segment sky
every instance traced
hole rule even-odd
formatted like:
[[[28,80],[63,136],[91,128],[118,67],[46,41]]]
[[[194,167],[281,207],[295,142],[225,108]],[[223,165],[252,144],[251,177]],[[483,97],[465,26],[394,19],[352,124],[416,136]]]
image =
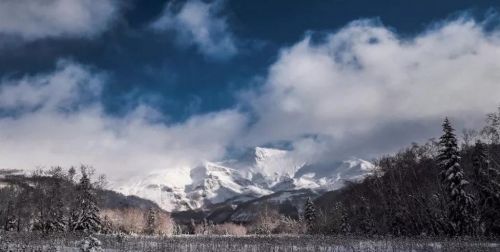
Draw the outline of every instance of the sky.
[[[99,0],[1,0],[0,8],[0,169],[10,168],[25,169],[89,165],[112,179],[124,179],[156,171],[195,166],[205,161],[220,160],[255,146],[286,148],[297,158],[306,162],[331,162],[353,157],[372,159],[398,150],[414,142],[423,142],[440,134],[440,125],[444,117],[449,116],[457,130],[481,126],[485,114],[500,106],[500,2],[491,0],[418,1],[328,0],[291,1],[193,0],[181,1]]]

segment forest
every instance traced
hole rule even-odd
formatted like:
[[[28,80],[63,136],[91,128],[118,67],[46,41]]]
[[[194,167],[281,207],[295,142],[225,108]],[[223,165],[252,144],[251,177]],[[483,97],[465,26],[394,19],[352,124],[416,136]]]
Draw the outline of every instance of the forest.
[[[437,140],[433,139],[422,145],[415,144],[393,155],[388,155],[377,160],[377,174],[366,179],[359,183],[350,183],[341,190],[328,193],[316,200],[321,209],[315,232],[332,234],[346,234],[405,236],[465,236],[498,237],[500,233],[500,147],[499,142],[500,111],[488,115],[486,126],[479,131],[464,130],[462,139],[457,138],[449,120],[443,122],[443,135]]]

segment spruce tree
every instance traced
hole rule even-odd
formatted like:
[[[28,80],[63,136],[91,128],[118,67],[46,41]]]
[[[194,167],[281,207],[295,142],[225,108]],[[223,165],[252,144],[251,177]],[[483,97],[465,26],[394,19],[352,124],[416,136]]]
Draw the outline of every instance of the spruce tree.
[[[440,137],[440,147],[441,147],[438,158],[440,169],[441,167],[441,179],[446,194],[449,226],[450,226],[450,235],[461,235],[472,234],[473,220],[473,198],[464,190],[468,182],[465,178],[464,173],[459,163],[460,157],[456,138],[452,127],[447,117],[443,124],[443,130],[444,134]]]
[[[497,182],[500,175],[498,171],[490,166],[487,153],[484,144],[479,141],[477,141],[474,147],[473,156],[473,165],[475,177],[473,185],[474,184],[478,192],[477,204],[479,213],[479,230],[481,234],[488,235],[495,233],[500,233],[500,223],[497,222],[500,218],[500,184]]]
[[[310,228],[315,224],[316,218],[316,209],[313,202],[312,202],[311,198],[308,198],[305,205],[304,212],[304,217],[307,223]]]
[[[79,231],[87,233],[93,233],[101,231],[101,221],[99,215],[99,210],[93,188],[85,169],[82,169],[82,176],[76,190],[77,194],[76,197],[76,201],[71,215],[70,226],[71,231]]]

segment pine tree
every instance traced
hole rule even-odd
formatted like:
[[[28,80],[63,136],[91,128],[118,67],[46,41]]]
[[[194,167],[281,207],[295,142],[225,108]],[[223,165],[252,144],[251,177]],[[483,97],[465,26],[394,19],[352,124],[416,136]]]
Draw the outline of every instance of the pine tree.
[[[472,234],[473,220],[473,198],[464,190],[468,182],[464,177],[464,173],[459,163],[460,157],[456,138],[452,127],[447,117],[443,124],[443,129],[444,133],[440,139],[440,150],[438,159],[441,170],[441,178],[447,198],[448,218],[451,235],[461,235]]]
[[[99,209],[97,206],[96,197],[95,197],[93,188],[85,169],[82,169],[82,176],[76,191],[77,192],[75,205],[71,215],[70,226],[71,231],[81,231],[86,233],[90,233],[99,232],[101,229],[101,221],[99,217]]]
[[[154,234],[157,227],[157,220],[156,216],[157,214],[156,210],[152,207],[150,207],[147,212],[146,215],[146,221],[144,233],[151,235]]]
[[[495,222],[500,219],[500,184],[497,182],[500,175],[498,171],[490,166],[485,146],[479,141],[477,141],[474,147],[473,156],[473,165],[475,177],[474,184],[478,192],[477,204],[479,213],[479,230],[481,234],[488,235],[492,234],[492,232],[500,232],[500,224]]]
[[[316,209],[313,202],[312,202],[311,198],[308,198],[305,205],[304,212],[304,217],[309,227],[309,228],[313,227],[316,221]]]

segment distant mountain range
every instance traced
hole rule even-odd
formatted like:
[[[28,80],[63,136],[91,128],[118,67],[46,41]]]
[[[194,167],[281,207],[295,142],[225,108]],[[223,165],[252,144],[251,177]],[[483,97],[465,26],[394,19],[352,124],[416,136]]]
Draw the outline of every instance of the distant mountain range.
[[[342,187],[346,181],[358,181],[373,173],[375,168],[373,164],[361,159],[353,158],[348,160],[330,163],[298,162],[288,151],[268,148],[255,147],[249,150],[236,158],[217,162],[205,162],[202,166],[192,167],[171,167],[159,172],[149,174],[141,178],[134,178],[133,182],[129,182],[118,185],[111,183],[108,190],[99,190],[102,208],[117,209],[132,208],[147,209],[151,207],[159,207],[166,211],[173,212],[172,216],[180,223],[189,223],[192,219],[199,221],[206,219],[218,223],[229,221],[241,223],[252,221],[263,205],[276,205],[280,213],[289,216],[296,216],[301,212],[305,201],[308,197],[315,198],[329,191],[333,191]],[[25,170],[0,170],[0,188],[10,184],[17,184],[21,186],[29,186],[31,180]]]
[[[248,217],[248,212],[243,211],[242,205],[248,207],[257,202],[270,201],[281,203],[286,202],[294,204],[301,204],[301,200],[291,200],[295,198],[303,199],[310,196],[319,195],[324,192],[335,190],[342,187],[345,181],[360,180],[373,172],[374,165],[367,161],[355,158],[343,161],[326,164],[300,162],[294,159],[288,151],[268,148],[255,147],[238,158],[216,162],[206,162],[201,166],[189,168],[180,168],[174,167],[165,171],[153,173],[129,183],[113,186],[111,189],[126,195],[133,195],[154,201],[165,210],[175,212],[198,210],[204,211],[211,216],[218,213],[214,210],[228,207],[233,209],[225,218],[243,219]],[[223,213],[228,214],[228,210]]]

